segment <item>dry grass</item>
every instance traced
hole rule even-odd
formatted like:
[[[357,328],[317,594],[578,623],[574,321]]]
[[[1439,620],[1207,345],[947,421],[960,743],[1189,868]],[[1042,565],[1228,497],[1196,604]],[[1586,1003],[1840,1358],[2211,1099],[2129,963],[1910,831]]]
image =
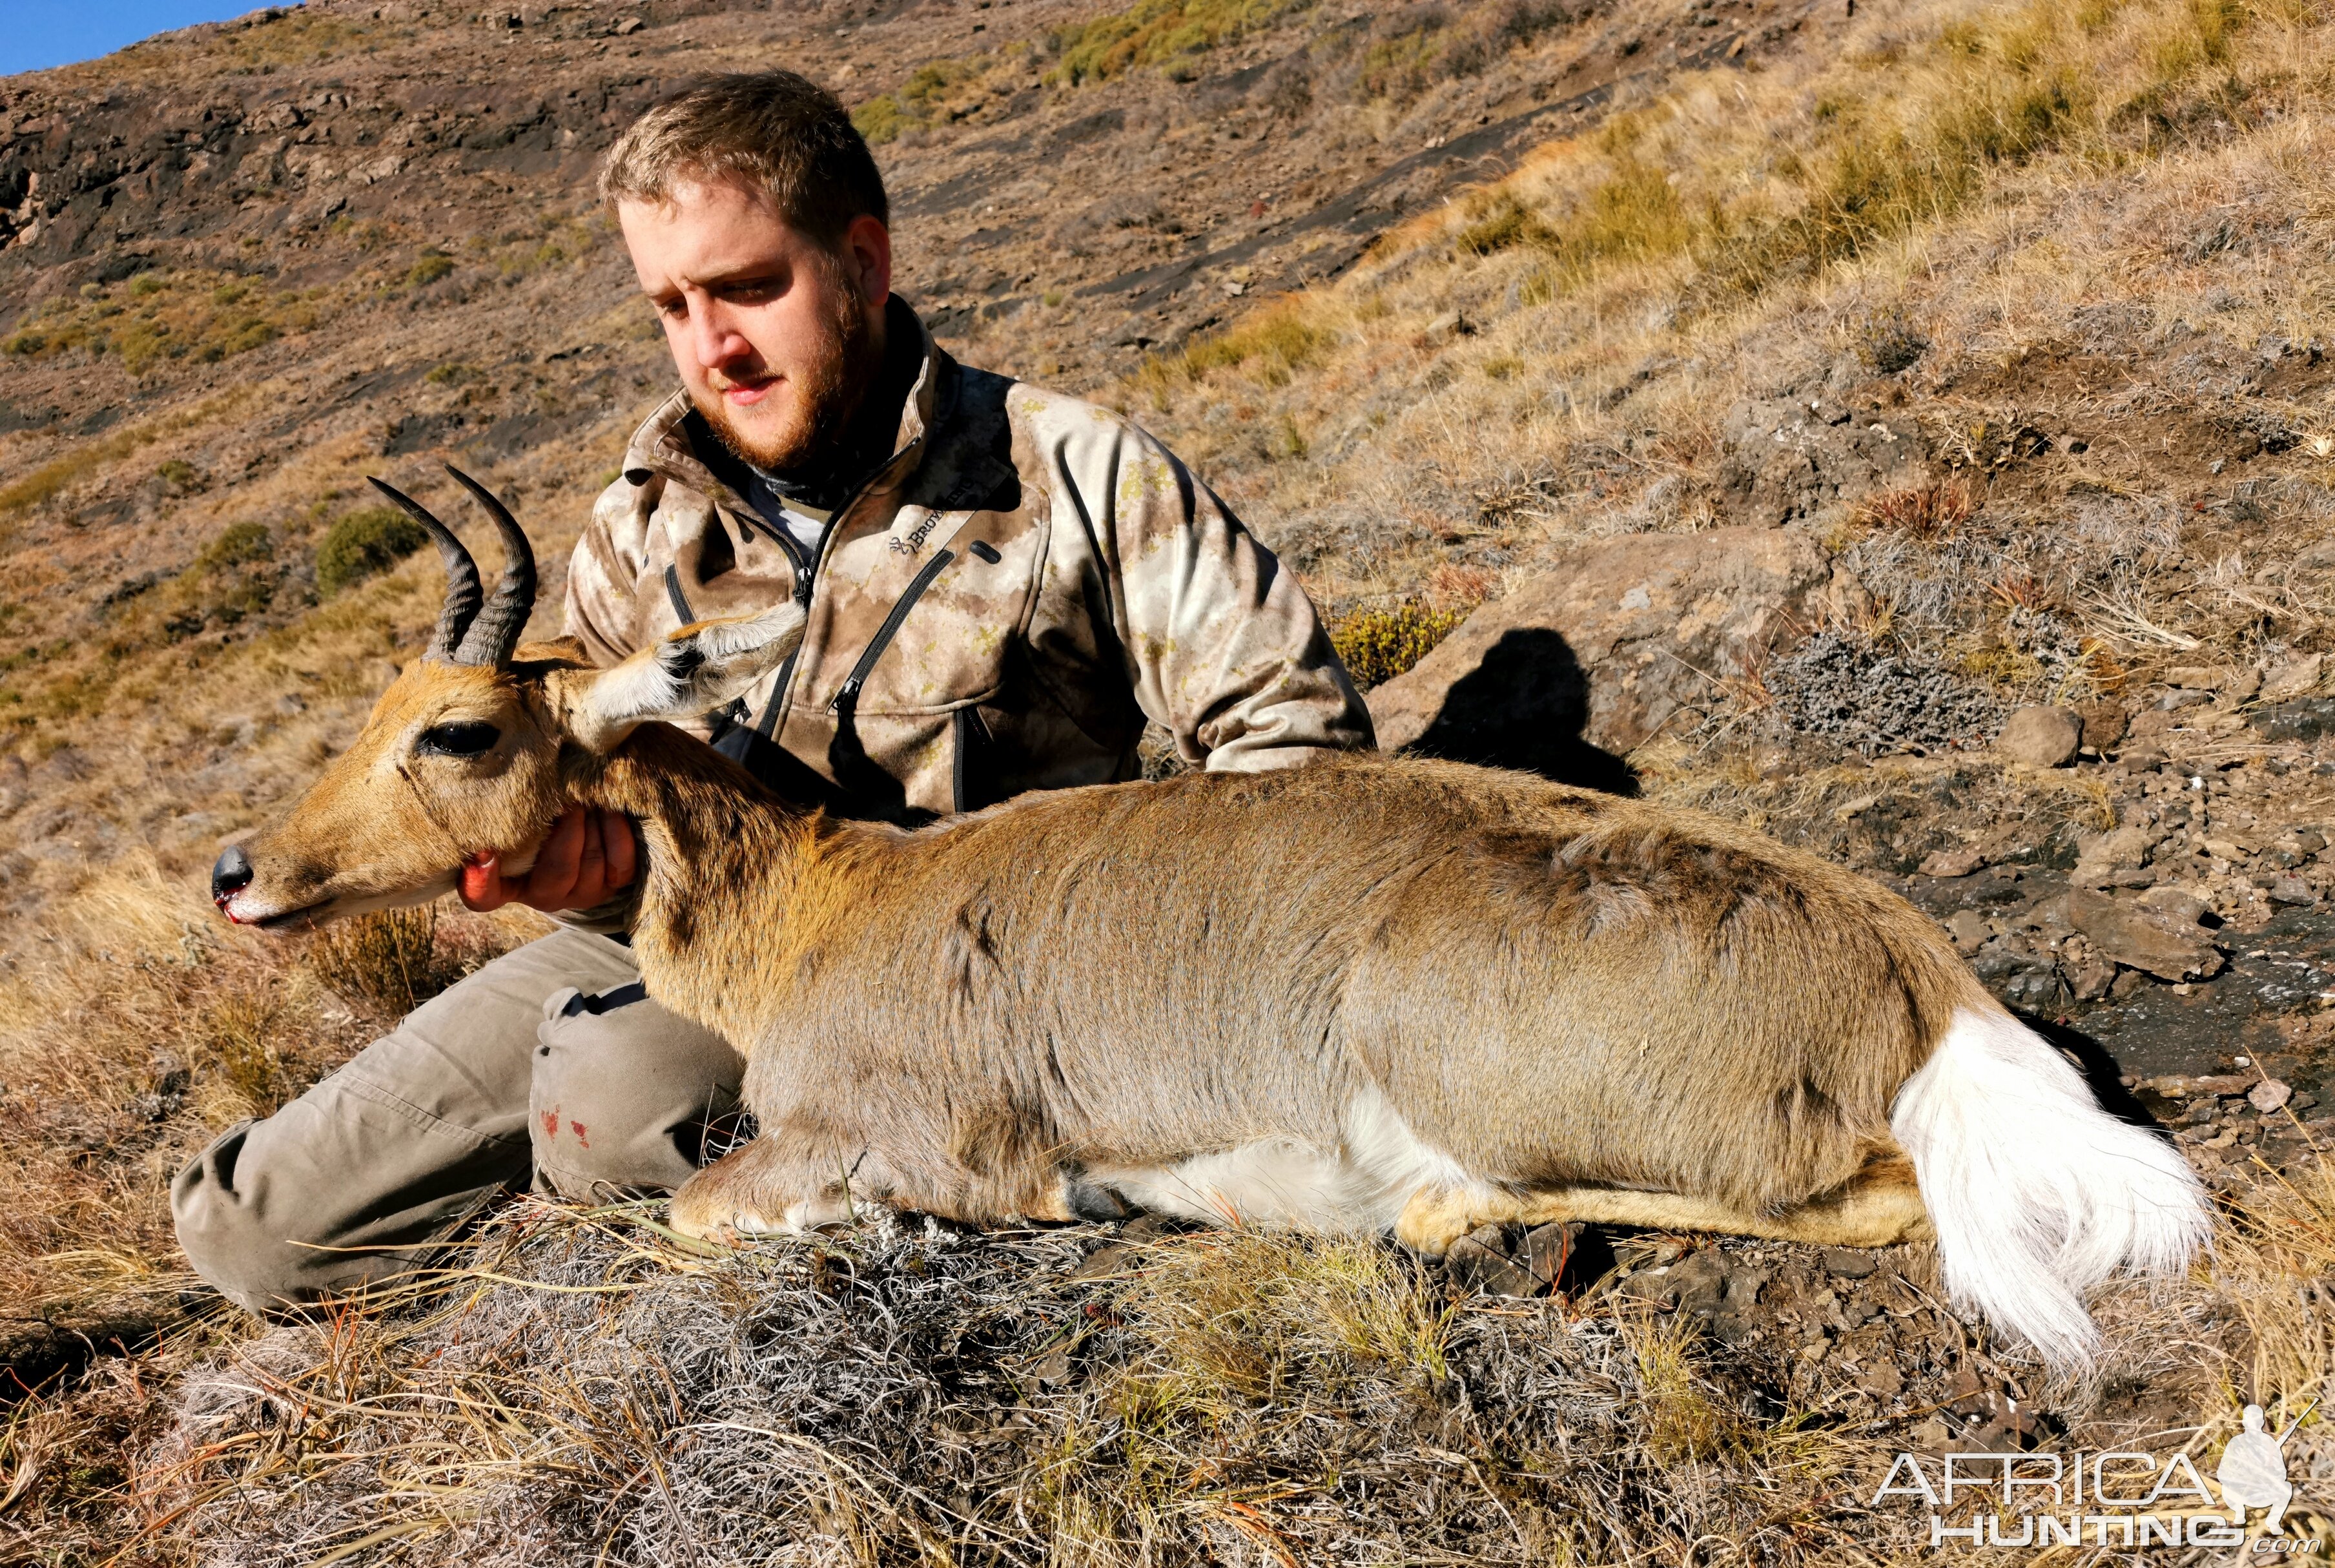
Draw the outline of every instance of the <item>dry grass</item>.
[[[2309,541],[2329,510],[2307,405],[2243,399],[2245,344],[2308,338],[2323,303],[2301,257],[2325,236],[2324,16],[2312,8],[2143,0],[1981,6],[1907,1],[1873,7],[1772,69],[1719,72],[1633,102],[1594,132],[1553,140],[1515,174],[1387,238],[1340,283],[1281,299],[1145,367],[1126,393],[1341,605],[1390,606],[1443,564],[1508,573],[1567,537],[1759,520],[1767,427],[1814,398],[1857,403],[1854,427],[1813,439],[1817,477],[1800,515],[1839,550],[1865,539],[1880,629],[1922,657],[1962,660],[2006,624],[1989,569],[1967,595],[1922,557],[1941,538],[2008,562],[2062,610],[2044,641],[2097,642],[2130,665],[2153,624],[2255,659],[2315,644],[2327,615],[2308,593],[2253,580]],[[2222,532],[2245,537],[2248,586],[2195,584],[2189,540]],[[1878,477],[1838,451],[1854,430],[1884,418],[1916,463]],[[2262,429],[2243,503],[2195,508],[2215,455],[2242,450]],[[2022,646],[2012,685],[2046,696],[2063,662]],[[1531,503],[1498,514],[1478,504],[1487,475],[1516,475]],[[2084,606],[2106,590],[2132,613],[2102,618]]]
[[[1925,1302],[1917,1273],[1894,1300],[1927,1344],[1894,1399],[1782,1345],[1727,1347],[1622,1290],[1573,1305],[1450,1296],[1437,1274],[1381,1246],[1250,1234],[1169,1235],[1129,1244],[1082,1228],[977,1238],[887,1224],[814,1243],[770,1243],[731,1257],[679,1245],[635,1206],[578,1212],[528,1199],[502,1213],[451,1265],[373,1302],[379,1316],[287,1328],[219,1351],[185,1375],[171,1429],[140,1456],[131,1495],[153,1536],[189,1532],[215,1561],[309,1563],[393,1539],[405,1563],[720,1561],[1102,1563],[1363,1561],[1862,1563],[1921,1560],[1925,1521],[1865,1502],[1933,1410],[1982,1386],[2016,1389],[2066,1447],[2121,1443],[2210,1457],[2248,1399],[2299,1413],[2327,1375],[2335,1188],[2318,1172],[2238,1213],[2214,1270],[2173,1295],[2111,1294],[2106,1377],[2055,1389]],[[2335,1466],[2316,1420],[2289,1446],[2298,1475]],[[1765,1267],[1790,1269],[1790,1249],[1768,1249]]]
[[[443,922],[429,911],[397,917],[392,935],[340,941],[319,965],[365,1000],[355,1012],[316,982],[297,944],[276,944],[218,924],[190,878],[164,876],[150,858],[130,857],[56,904],[40,956],[17,963],[0,992],[0,1160],[15,1193],[0,1233],[0,1341],[18,1386],[0,1394],[0,1495],[20,1494],[0,1510],[0,1542],[38,1551],[34,1561],[101,1561],[122,1544],[131,1455],[166,1422],[155,1383],[222,1330],[217,1302],[180,1263],[166,1204],[170,1176],[230,1122],[269,1113],[336,1064],[382,1023],[519,934],[471,915]]]

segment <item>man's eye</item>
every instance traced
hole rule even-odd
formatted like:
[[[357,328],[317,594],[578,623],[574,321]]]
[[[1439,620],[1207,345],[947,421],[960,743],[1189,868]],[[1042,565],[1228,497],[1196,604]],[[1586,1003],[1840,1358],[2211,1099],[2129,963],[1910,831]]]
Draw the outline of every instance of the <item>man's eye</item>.
[[[499,738],[499,730],[491,723],[463,721],[437,725],[424,731],[418,739],[415,749],[417,754],[459,757],[475,757],[491,749]]]

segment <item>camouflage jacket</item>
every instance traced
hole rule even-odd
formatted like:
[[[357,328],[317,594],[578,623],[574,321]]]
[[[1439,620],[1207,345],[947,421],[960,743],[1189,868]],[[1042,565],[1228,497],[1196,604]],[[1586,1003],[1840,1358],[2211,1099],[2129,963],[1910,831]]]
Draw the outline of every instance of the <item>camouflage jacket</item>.
[[[754,611],[790,593],[805,604],[809,620],[799,653],[759,688],[706,721],[705,735],[783,793],[856,816],[914,822],[1030,790],[1126,779],[1138,774],[1137,747],[1147,716],[1167,728],[1184,759],[1214,769],[1260,769],[1373,743],[1370,720],[1300,586],[1158,440],[1108,410],[956,363],[904,306],[894,309],[895,330],[913,325],[924,354],[891,456],[834,514],[814,550],[763,518],[703,457],[714,438],[681,392],[641,426],[572,558],[566,623],[596,663],[612,663],[689,620]]]

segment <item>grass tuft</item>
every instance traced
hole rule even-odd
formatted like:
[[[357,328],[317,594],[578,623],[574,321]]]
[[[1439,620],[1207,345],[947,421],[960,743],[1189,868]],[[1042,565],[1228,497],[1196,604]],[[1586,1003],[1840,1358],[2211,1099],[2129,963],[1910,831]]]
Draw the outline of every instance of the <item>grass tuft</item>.
[[[387,1020],[402,1017],[465,976],[493,953],[478,944],[442,927],[437,906],[381,911],[326,926],[309,953],[308,965],[327,986],[352,1003]]]

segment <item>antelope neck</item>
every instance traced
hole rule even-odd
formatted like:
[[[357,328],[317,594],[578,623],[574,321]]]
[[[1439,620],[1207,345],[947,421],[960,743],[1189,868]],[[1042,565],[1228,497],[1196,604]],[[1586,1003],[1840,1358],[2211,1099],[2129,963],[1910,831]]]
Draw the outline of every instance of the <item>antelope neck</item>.
[[[736,1014],[741,995],[727,995],[714,976],[732,971],[707,951],[737,947],[742,959],[783,923],[798,862],[817,833],[818,814],[795,808],[765,790],[729,760],[665,725],[644,725],[574,788],[579,804],[625,812],[641,824],[645,857],[632,944],[649,992],[666,1006],[741,1043],[746,1021]]]

